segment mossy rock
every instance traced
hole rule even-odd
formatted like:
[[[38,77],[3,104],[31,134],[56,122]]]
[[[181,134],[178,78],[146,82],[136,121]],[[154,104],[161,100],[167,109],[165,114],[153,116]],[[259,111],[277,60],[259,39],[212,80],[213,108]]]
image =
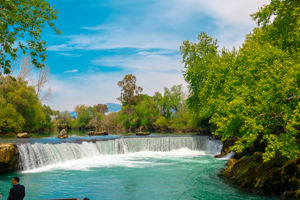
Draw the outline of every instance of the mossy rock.
[[[244,189],[244,190],[253,192],[258,194],[265,195],[279,195],[282,193],[281,184],[280,178],[281,168],[276,165],[278,164],[270,163],[262,163],[262,152],[255,152],[252,156],[246,155],[235,161],[228,164],[226,169],[223,170],[222,175],[226,177],[233,183]]]
[[[14,144],[0,144],[0,173],[4,173],[13,171],[18,169],[19,161],[19,153],[16,145]]]
[[[262,158],[262,152],[256,152],[251,155],[246,154],[239,159],[231,159],[227,162],[226,167],[222,172],[222,175],[227,178],[231,182],[244,190],[258,194],[265,195],[282,195],[282,199],[300,199],[300,158],[289,161],[277,158],[272,161],[263,163]]]
[[[297,190],[285,191],[281,197],[281,200],[299,200],[300,198],[300,189]]]

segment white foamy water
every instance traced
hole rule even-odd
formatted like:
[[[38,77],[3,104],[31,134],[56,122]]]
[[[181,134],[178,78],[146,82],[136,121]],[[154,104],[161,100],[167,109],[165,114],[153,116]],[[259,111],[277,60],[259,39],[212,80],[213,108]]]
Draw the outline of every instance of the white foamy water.
[[[22,171],[22,173],[36,173],[54,170],[89,170],[90,168],[109,167],[125,167],[138,168],[155,166],[162,165],[168,165],[171,163],[165,163],[160,160],[160,162],[155,162],[155,159],[167,159],[190,158],[192,157],[206,155],[205,151],[194,151],[187,148],[181,148],[181,149],[169,151],[170,152],[162,152],[144,151],[140,152],[123,154],[107,155],[101,155],[93,157],[74,160],[69,161],[65,162],[60,162],[42,167]]]
[[[30,173],[47,171],[52,170],[86,170],[95,167],[109,167],[113,166],[136,167],[144,167],[154,165],[158,165],[158,163],[147,161],[147,158],[157,158],[161,159],[166,158],[190,157],[210,154],[214,155],[220,153],[222,145],[219,141],[211,140],[206,136],[187,136],[185,137],[152,137],[130,138],[120,138],[112,140],[100,141],[92,142],[72,143],[46,144],[39,143],[29,144],[19,144],[18,147],[20,154],[20,169],[25,173]]]
[[[224,156],[220,158],[217,159],[219,160],[228,160],[232,158],[235,154],[234,152],[231,152],[229,153]]]

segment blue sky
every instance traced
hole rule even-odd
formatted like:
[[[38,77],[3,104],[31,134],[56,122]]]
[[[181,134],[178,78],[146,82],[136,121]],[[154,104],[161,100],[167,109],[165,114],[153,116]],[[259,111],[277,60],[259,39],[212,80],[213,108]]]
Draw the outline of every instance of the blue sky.
[[[64,110],[73,110],[75,105],[82,104],[93,105],[98,103],[117,102],[120,91],[116,83],[123,78],[125,74],[131,73],[137,76],[137,84],[144,88],[144,93],[151,95],[156,91],[163,91],[163,87],[170,87],[176,84],[186,84],[182,76],[183,65],[181,61],[181,55],[178,48],[184,40],[196,41],[198,34],[203,31],[218,39],[219,45],[229,48],[241,45],[245,35],[250,32],[255,25],[249,15],[257,11],[259,7],[269,2],[261,0],[83,0],[50,0],[51,4],[56,6],[59,11],[58,18],[55,25],[62,31],[62,35],[55,35],[53,31],[48,30],[44,31],[44,38],[47,42],[48,56],[46,63],[50,68],[50,80],[47,86],[51,88],[52,98],[44,103],[55,109]]]

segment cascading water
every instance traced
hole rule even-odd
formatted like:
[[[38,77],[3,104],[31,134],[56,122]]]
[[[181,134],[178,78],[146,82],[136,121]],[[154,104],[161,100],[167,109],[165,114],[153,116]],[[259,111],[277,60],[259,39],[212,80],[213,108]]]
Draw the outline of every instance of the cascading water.
[[[182,148],[187,148],[191,150],[200,150],[212,154],[216,154],[220,152],[222,148],[222,144],[216,140],[212,140],[207,136],[184,136],[182,137],[137,137],[119,138],[111,140],[99,141],[85,141],[81,143],[69,143],[67,142],[54,144],[46,143],[32,143],[18,144],[18,147],[20,155],[20,168],[23,170],[28,170],[43,167],[57,163],[61,163],[74,160],[90,158],[106,155],[112,155],[123,154],[146,151],[157,152],[166,152]]]

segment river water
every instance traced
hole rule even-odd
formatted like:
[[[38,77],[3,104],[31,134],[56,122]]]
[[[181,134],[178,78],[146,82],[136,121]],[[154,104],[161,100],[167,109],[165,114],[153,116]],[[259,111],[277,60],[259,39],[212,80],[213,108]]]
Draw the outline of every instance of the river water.
[[[61,142],[45,142],[21,143],[17,145],[21,156],[21,163],[19,172],[0,175],[0,193],[6,200],[10,186],[10,181],[13,176],[19,176],[22,184],[26,187],[26,199],[30,200],[62,198],[79,198],[88,197],[94,200],[132,200],[136,199],[141,200],[217,200],[274,200],[279,198],[262,197],[241,192],[218,176],[226,161],[212,157],[219,152],[222,146],[218,141],[211,140],[205,136],[187,136],[185,137],[145,137],[111,138],[107,140],[90,140],[86,141],[72,140]]]

